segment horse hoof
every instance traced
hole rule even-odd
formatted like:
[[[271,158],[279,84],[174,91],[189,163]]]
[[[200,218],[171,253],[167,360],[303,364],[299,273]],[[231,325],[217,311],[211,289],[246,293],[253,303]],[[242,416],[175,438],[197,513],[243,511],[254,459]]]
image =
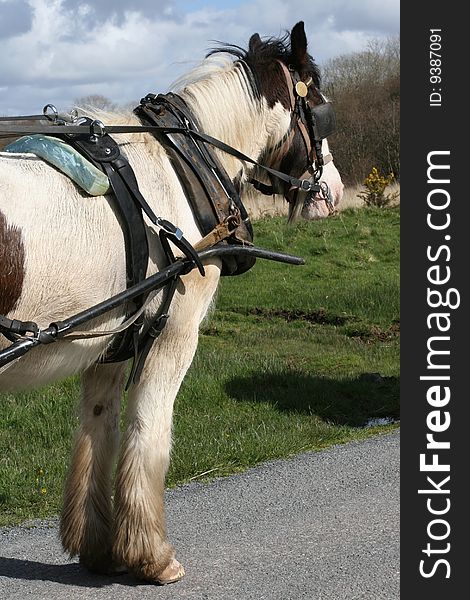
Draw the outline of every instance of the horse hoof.
[[[176,582],[184,577],[185,573],[184,567],[174,558],[172,558],[169,564],[163,571],[156,579],[156,582],[160,585],[164,585]]]
[[[159,585],[165,585],[177,582],[185,575],[184,567],[174,558],[171,558],[170,561],[163,571],[160,571],[155,563],[146,563],[141,565],[139,569],[135,569],[134,573],[137,578]]]

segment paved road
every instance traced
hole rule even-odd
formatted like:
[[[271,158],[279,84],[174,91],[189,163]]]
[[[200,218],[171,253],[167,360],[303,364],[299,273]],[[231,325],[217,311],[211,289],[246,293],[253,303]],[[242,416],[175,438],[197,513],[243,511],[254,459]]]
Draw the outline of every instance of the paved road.
[[[113,578],[92,576],[62,554],[57,538],[57,521],[36,523],[32,526],[0,530],[0,599],[5,600],[76,600],[160,599],[225,600],[357,600],[394,600],[399,598],[399,432],[394,432],[364,441],[336,447],[317,453],[307,453],[291,459],[267,463],[242,474],[203,485],[194,483],[167,492],[169,532],[188,575],[180,582],[163,588],[137,582],[128,575]]]

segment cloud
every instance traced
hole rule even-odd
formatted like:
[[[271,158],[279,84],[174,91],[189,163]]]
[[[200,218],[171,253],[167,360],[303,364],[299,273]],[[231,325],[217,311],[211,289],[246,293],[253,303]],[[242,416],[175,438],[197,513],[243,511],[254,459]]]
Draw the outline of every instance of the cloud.
[[[164,92],[174,80],[200,61],[217,40],[246,46],[250,35],[257,31],[263,36],[280,36],[300,19],[305,21],[310,51],[320,64],[331,57],[363,48],[371,37],[384,37],[399,32],[399,0],[324,1],[284,0],[200,0],[193,2],[186,0],[85,0],[81,2],[67,0],[15,0],[15,8],[24,16],[20,19],[12,9],[13,0],[0,0],[0,32],[5,30],[0,67],[0,114],[14,114],[39,111],[44,103],[52,102],[65,110],[76,98],[90,94],[102,94],[119,103],[137,100],[149,91]]]
[[[121,27],[126,21],[126,16],[132,13],[138,14],[150,19],[174,19],[180,13],[173,0],[139,0],[132,2],[125,0],[84,0],[77,2],[77,0],[63,0],[62,5],[63,10],[71,17],[78,19],[80,23],[92,28],[99,27],[105,22],[112,21]]]
[[[363,0],[359,3],[343,2],[337,4],[341,4],[335,12],[335,25],[338,30],[360,30],[367,31],[378,34],[397,34],[399,29],[399,7],[398,3],[391,1],[378,2],[377,0]]]
[[[32,23],[32,11],[31,7],[26,0],[0,0],[0,39],[4,39],[16,36],[29,30]]]

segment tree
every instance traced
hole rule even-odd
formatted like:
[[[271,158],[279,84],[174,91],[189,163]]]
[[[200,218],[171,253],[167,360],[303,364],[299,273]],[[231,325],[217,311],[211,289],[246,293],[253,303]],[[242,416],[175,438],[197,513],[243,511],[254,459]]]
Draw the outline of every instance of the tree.
[[[323,87],[327,96],[334,102],[338,125],[338,131],[331,139],[335,161],[345,183],[349,185],[362,182],[374,166],[384,173],[393,173],[397,179],[400,171],[399,156],[400,90],[400,51],[399,38],[390,38],[384,42],[375,40],[370,42],[366,50],[333,58],[323,66]]]
[[[74,101],[74,105],[80,108],[89,108],[98,109],[106,112],[110,112],[115,111],[118,107],[118,105],[104,95],[96,94],[91,94],[77,99]]]

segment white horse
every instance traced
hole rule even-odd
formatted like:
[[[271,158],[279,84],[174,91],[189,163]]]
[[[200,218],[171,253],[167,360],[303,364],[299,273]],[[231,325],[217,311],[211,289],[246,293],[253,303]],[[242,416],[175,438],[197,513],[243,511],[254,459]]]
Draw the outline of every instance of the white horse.
[[[65,488],[60,533],[64,549],[94,572],[106,572],[124,566],[139,578],[162,584],[178,580],[185,574],[166,535],[163,494],[170,453],[173,403],[196,350],[199,326],[214,297],[221,271],[221,261],[215,257],[205,263],[205,278],[195,270],[181,278],[170,311],[169,322],[148,356],[139,382],[131,386],[128,402],[127,425],[119,450],[119,412],[127,363],[100,364],[110,339],[62,340],[36,349],[9,366],[0,376],[0,389],[11,390],[40,386],[80,372],[82,380],[81,416]],[[42,329],[108,298],[126,288],[126,262],[123,233],[115,215],[111,196],[88,197],[68,178],[34,155],[0,154],[0,315],[37,323]],[[200,125],[200,130],[234,147],[253,158],[267,157],[287,139],[292,119],[288,85],[279,61],[294,68],[304,82],[312,78],[319,86],[319,73],[308,52],[303,23],[299,22],[285,39],[262,41],[255,33],[241,62],[241,52],[213,54],[181,81],[176,92],[184,99]],[[115,135],[135,172],[142,194],[155,212],[177,225],[193,245],[202,238],[178,179],[161,145],[148,133]],[[305,172],[306,152],[293,137],[283,163],[295,177]],[[166,261],[153,225],[146,221],[150,254],[148,276],[163,267]],[[246,181],[251,169],[231,155],[216,151],[221,163],[232,180]],[[119,308],[89,323],[88,329],[112,329],[122,322],[124,308]],[[323,176],[330,174],[330,188],[339,195],[340,177],[331,163]],[[146,309],[147,318],[156,313],[163,293],[158,293]],[[139,124],[133,115],[120,123]],[[117,458],[115,483],[111,477]],[[9,345],[2,337],[0,349]]]

